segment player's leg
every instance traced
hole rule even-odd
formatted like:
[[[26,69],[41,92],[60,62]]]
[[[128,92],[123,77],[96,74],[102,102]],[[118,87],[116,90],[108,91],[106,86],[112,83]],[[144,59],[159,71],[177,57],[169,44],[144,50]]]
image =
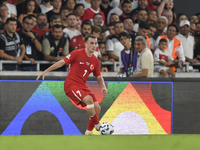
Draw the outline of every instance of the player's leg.
[[[169,68],[169,69],[165,71],[173,76],[171,77],[175,77],[175,73],[172,69]]]
[[[162,75],[162,77],[166,77],[167,76],[167,72],[163,69],[161,69],[160,72]]]
[[[87,111],[89,115],[89,121],[88,126],[86,132],[86,134],[89,134],[93,129],[95,125],[95,127],[98,131],[100,125],[97,114],[96,114],[95,107],[96,106],[97,111],[98,114],[98,111],[100,115],[100,108],[98,108],[98,105],[97,107],[96,105],[96,101],[94,105],[93,98],[89,95],[86,96],[82,99],[83,100],[81,101],[87,105]]]

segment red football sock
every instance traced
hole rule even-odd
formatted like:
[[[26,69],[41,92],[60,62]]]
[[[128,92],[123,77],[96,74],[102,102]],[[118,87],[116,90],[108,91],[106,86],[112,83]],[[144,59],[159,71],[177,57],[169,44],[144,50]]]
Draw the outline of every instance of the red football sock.
[[[99,124],[98,116],[95,114],[94,116],[90,116],[90,119],[93,121],[94,125]]]
[[[87,129],[88,131],[92,131],[95,125],[94,124],[92,120],[90,118],[88,124]]]

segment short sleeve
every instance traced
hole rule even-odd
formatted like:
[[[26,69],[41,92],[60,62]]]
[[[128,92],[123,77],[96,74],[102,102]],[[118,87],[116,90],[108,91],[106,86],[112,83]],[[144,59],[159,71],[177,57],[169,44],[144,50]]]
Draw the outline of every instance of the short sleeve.
[[[107,38],[106,45],[106,51],[114,51],[114,44],[112,40],[108,39]]]
[[[149,53],[144,53],[141,60],[142,64],[141,62],[142,66],[141,64],[142,69],[149,69],[149,64],[152,64],[150,63],[151,59],[150,60],[151,56],[150,58]]]
[[[5,42],[1,37],[0,40],[0,50],[5,50]]]
[[[50,55],[50,44],[47,38],[45,38],[42,42],[42,48],[43,54]]]
[[[96,76],[96,77],[101,75],[100,70],[100,64],[98,59],[97,58],[97,62],[93,72],[93,75]]]
[[[77,54],[77,50],[73,51],[64,58],[65,63],[68,65],[75,61],[76,58],[78,53]]]
[[[160,61],[159,56],[159,49],[156,49],[154,53],[154,60],[156,61]]]

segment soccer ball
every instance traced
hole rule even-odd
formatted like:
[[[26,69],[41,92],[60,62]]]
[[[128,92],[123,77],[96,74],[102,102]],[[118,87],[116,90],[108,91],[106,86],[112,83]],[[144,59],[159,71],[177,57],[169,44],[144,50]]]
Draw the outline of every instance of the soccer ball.
[[[99,128],[99,132],[103,135],[111,135],[114,131],[114,127],[111,123],[107,122],[103,122],[100,126]]]

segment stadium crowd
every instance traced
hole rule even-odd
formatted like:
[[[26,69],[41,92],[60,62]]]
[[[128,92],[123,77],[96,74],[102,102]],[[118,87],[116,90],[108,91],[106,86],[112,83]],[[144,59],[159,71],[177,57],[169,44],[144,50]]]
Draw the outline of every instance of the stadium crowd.
[[[134,77],[135,76],[152,77],[154,72],[162,73],[162,77],[166,77],[167,73],[174,77],[178,68],[183,68],[184,62],[189,62],[191,65],[187,71],[199,71],[200,65],[192,65],[200,62],[200,13],[194,14],[188,18],[184,13],[178,14],[175,13],[173,0],[81,0],[1,0],[0,9],[0,60],[16,60],[18,64],[3,64],[3,70],[36,71],[36,66],[35,61],[39,60],[54,61],[58,61],[66,57],[72,51],[78,49],[85,48],[84,40],[87,35],[92,34],[96,36],[98,40],[97,50],[93,54],[99,58],[102,70],[100,71],[113,71],[113,67],[101,62],[119,62],[119,69],[118,76]],[[23,64],[21,60],[28,60],[32,64]],[[67,67],[62,67],[57,71],[65,71]],[[51,64],[42,66],[41,70],[45,69]],[[155,66],[154,62],[158,62]]]

